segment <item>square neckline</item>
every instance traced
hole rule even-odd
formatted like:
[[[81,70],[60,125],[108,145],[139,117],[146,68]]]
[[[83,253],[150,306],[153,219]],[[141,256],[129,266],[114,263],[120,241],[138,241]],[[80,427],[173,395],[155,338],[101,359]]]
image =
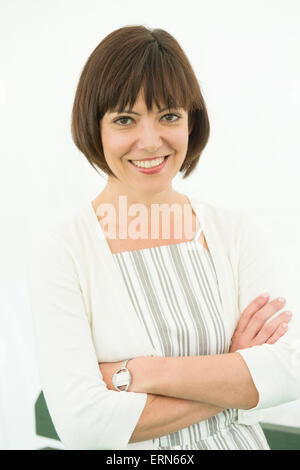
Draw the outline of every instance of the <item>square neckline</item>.
[[[160,245],[138,249],[129,250],[117,252],[112,253],[111,251],[112,255],[117,255],[140,252],[144,252],[149,250],[165,248],[176,247],[183,245],[197,243],[197,247],[199,244],[205,251],[209,252],[201,243],[197,241],[202,231],[202,227],[200,226],[199,226],[195,234],[193,239],[188,241],[177,243],[173,243],[164,245]],[[107,241],[106,239],[106,241],[109,247],[109,245]]]
[[[196,243],[198,248],[199,244],[205,252],[209,254],[211,252],[204,247],[202,243],[198,241],[200,236],[203,231],[203,228],[200,223],[198,215],[196,213],[189,197],[186,195],[189,203],[196,217],[196,221],[198,220],[199,225],[194,235],[193,239],[183,242],[156,246],[143,248],[139,249],[129,250],[116,252],[112,252],[110,246],[95,212],[92,201],[89,204],[89,208],[92,213],[93,220],[96,224],[98,232],[98,236],[104,241],[106,246],[108,250],[111,255],[118,255],[128,253],[132,253],[143,252],[159,248],[164,248],[174,246],[179,246],[188,244],[192,244]]]

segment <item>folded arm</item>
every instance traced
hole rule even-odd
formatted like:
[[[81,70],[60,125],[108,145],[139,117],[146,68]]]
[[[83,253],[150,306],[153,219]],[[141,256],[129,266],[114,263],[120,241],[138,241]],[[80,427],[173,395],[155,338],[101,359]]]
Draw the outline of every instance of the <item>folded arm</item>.
[[[143,384],[140,390],[144,392],[196,401],[224,408],[232,408],[249,409],[256,406],[259,396],[247,366],[240,354],[236,353],[228,353],[219,355],[199,356],[177,357],[159,357],[141,358],[145,361],[149,361],[150,374],[148,367],[144,367],[141,379]]]
[[[147,401],[142,413],[129,441],[131,443],[143,441],[167,435],[212,417],[221,412],[223,408],[207,404],[194,401],[162,396],[147,394]]]
[[[144,393],[195,401],[225,409],[232,408],[249,409],[256,406],[259,396],[246,363],[239,353],[227,353],[223,354],[204,356],[170,357],[150,356],[133,358],[126,364],[132,375],[132,382],[128,390],[133,392]],[[118,369],[119,363],[100,363],[101,372],[108,387],[114,390],[112,383],[112,375]]]
[[[133,443],[161,437],[210,418],[223,411],[225,408],[197,401],[164,396],[156,394],[147,393],[147,401],[140,417],[130,438],[129,443]],[[128,389],[129,392],[142,392],[142,388],[146,390],[149,376],[156,377],[160,372],[160,367],[164,358],[160,357],[139,357],[130,360],[127,365],[132,377],[132,381]],[[116,391],[112,383],[112,376],[120,367],[123,361],[118,362],[105,362],[99,364],[100,371],[103,379],[108,389]]]
[[[132,443],[160,437],[177,431],[216,415],[227,408],[234,407],[254,406],[258,400],[258,393],[252,382],[247,366],[239,354],[228,354],[212,356],[166,357],[139,357],[131,359],[127,365],[131,373],[132,380],[128,391],[142,393],[147,393],[147,401],[129,442]],[[111,363],[100,363],[99,365],[103,379],[110,390],[115,390],[112,381],[113,373],[118,370],[123,361]]]

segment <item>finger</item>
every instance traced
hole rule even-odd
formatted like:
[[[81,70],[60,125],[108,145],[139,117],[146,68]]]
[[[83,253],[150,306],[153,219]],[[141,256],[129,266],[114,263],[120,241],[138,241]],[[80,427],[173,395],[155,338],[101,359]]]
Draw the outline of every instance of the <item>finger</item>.
[[[286,323],[280,324],[276,331],[266,342],[268,344],[273,344],[288,331],[288,324]]]
[[[244,310],[241,315],[239,322],[235,331],[236,332],[238,333],[242,333],[246,328],[249,322],[253,316],[259,310],[268,302],[269,298],[269,296],[265,297],[261,296],[259,296],[251,302]]]
[[[252,341],[255,337],[262,329],[267,320],[269,319],[284,306],[286,300],[280,301],[281,297],[279,297],[270,302],[260,309],[256,314],[252,316],[247,327],[247,332],[245,330],[246,340]]]
[[[284,322],[288,323],[291,319],[292,317],[288,312],[284,312],[276,317],[276,318],[268,323],[266,323],[258,333],[254,339],[254,344],[257,345],[264,344],[276,331]]]

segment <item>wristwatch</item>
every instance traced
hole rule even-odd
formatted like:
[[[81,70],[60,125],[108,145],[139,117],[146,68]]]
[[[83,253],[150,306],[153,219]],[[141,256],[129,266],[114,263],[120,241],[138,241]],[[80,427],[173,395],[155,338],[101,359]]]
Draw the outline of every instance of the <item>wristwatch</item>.
[[[131,376],[130,372],[127,368],[126,366],[127,362],[131,359],[126,359],[128,360],[123,361],[122,365],[114,374],[112,378],[112,381],[115,388],[119,391],[127,391],[131,382]],[[120,387],[126,387],[122,389]]]

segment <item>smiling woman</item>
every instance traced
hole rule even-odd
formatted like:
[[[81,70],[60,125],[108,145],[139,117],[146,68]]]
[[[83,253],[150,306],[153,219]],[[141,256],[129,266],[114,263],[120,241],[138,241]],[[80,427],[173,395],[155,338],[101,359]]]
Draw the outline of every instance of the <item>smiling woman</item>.
[[[136,202],[144,204],[149,210],[151,204],[188,205],[195,229],[198,223],[186,196],[175,191],[172,186],[172,182],[177,173],[182,173],[183,179],[189,176],[196,167],[209,136],[209,121],[205,103],[195,74],[184,52],[176,40],[167,32],[161,29],[150,30],[142,26],[129,26],[117,30],[110,34],[97,46],[88,59],[80,78],[75,96],[72,114],[72,133],[74,142],[83,153],[94,168],[102,170],[108,177],[106,186],[93,202],[93,207],[101,224],[101,205],[112,204],[117,212],[119,206],[118,198],[126,195],[128,207],[133,206]],[[132,242],[126,233],[126,241],[107,239],[112,252],[132,247]],[[154,223],[149,216],[149,232]],[[173,219],[169,222],[172,232],[174,223]],[[152,242],[148,240],[144,246],[149,246]],[[186,226],[188,222],[183,220],[182,225]],[[172,235],[168,242],[172,243]],[[117,220],[121,216],[117,213]],[[183,236],[182,241],[188,239]]]
[[[95,169],[103,171],[108,176],[106,185],[94,201],[43,238],[35,248],[30,269],[30,295],[34,317],[38,359],[44,394],[56,431],[68,449],[214,449],[240,450],[269,449],[256,414],[258,410],[297,399],[300,395],[299,358],[291,338],[279,325],[290,320],[284,313],[264,326],[283,304],[260,302],[257,295],[268,290],[273,297],[284,294],[279,290],[273,264],[268,255],[268,245],[253,226],[241,215],[175,191],[171,183],[179,172],[185,180],[195,170],[209,137],[209,122],[206,107],[193,69],[178,42],[165,30],[128,25],[110,33],[92,52],[81,73],[72,110],[72,134],[74,142]],[[104,231],[106,222],[119,232],[110,238]],[[192,222],[192,233],[185,232],[185,221]],[[145,238],[140,238],[139,226],[145,226]],[[184,231],[177,236],[177,229],[182,227]],[[132,221],[138,211],[142,215]]]
[[[176,115],[170,113],[166,115],[155,106],[150,112],[145,104],[144,89],[142,89],[136,100],[133,110],[128,112],[134,117],[127,116],[122,113],[120,117],[116,118],[119,113],[107,111],[101,120],[100,128],[103,150],[106,162],[116,177],[109,176],[107,186],[101,197],[108,196],[108,192],[114,196],[114,203],[117,195],[126,194],[131,205],[138,196],[141,202],[155,202],[155,198],[159,198],[161,202],[172,202],[176,193],[171,187],[172,180],[180,170],[186,157],[189,138],[188,119],[188,112],[181,108]],[[166,120],[166,116],[173,118]],[[97,201],[100,203],[100,196]]]
[[[208,140],[210,127],[205,103],[195,74],[184,52],[176,40],[167,31],[160,29],[150,30],[143,26],[129,26],[118,29],[105,37],[88,58],[78,84],[72,112],[72,134],[74,142],[95,169],[99,168],[108,175],[116,177],[107,160],[99,130],[99,124],[104,119],[106,125],[111,124],[115,129],[111,132],[132,133],[135,128],[135,135],[139,134],[142,127],[149,129],[149,121],[141,118],[156,105],[156,109],[153,113],[162,128],[183,128],[188,122],[189,130],[186,152],[182,155],[179,169],[185,179],[193,171]],[[140,159],[147,158],[149,151],[156,154],[151,156],[165,156],[166,144],[157,142],[158,136],[152,144],[153,149],[143,146],[139,154],[135,148],[133,157]],[[139,99],[141,94],[145,104]],[[168,110],[168,115],[161,114]]]

